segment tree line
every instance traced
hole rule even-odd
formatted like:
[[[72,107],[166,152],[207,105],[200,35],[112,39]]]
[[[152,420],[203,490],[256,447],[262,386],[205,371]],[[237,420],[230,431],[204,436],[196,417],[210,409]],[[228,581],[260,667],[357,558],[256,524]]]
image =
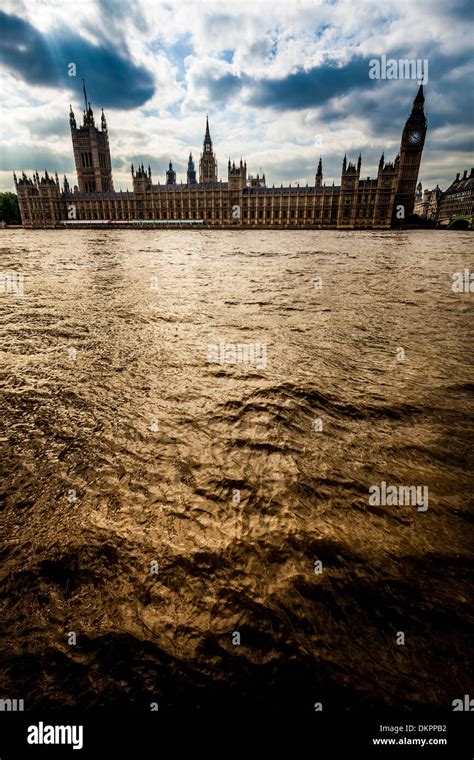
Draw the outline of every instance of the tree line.
[[[3,220],[7,225],[21,225],[21,220],[18,199],[15,193],[9,192],[0,192],[0,224]]]

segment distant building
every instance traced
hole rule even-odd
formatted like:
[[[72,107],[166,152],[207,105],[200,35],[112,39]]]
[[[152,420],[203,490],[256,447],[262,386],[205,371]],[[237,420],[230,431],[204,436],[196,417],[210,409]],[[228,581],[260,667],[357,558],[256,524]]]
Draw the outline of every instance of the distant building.
[[[473,213],[474,185],[474,170],[472,167],[468,177],[466,169],[462,177],[458,173],[454,181],[442,195],[440,202],[438,217],[438,223],[442,226],[447,226],[455,217],[468,216],[472,217]]]
[[[198,183],[191,153],[187,165],[186,183],[177,183],[176,174],[170,161],[164,184],[153,183],[151,167],[131,167],[133,192],[114,192],[106,118],[102,112],[100,130],[95,124],[93,112],[84,87],[85,107],[82,126],[77,127],[72,107],[69,116],[78,184],[72,192],[66,176],[61,188],[57,174],[53,177],[46,172],[40,179],[37,171],[30,179],[24,172],[20,178],[14,177],[23,225],[27,227],[96,224],[204,224],[217,227],[224,226],[290,228],[387,229],[409,219],[414,207],[416,186],[427,126],[424,111],[424,93],[421,84],[402,133],[400,153],[393,162],[386,162],[382,154],[375,179],[361,177],[362,156],[352,164],[344,155],[340,185],[325,185],[320,157],[313,185],[266,187],[265,173],[248,176],[246,161],[228,163],[226,181],[220,181],[207,117],[202,153],[200,158]]]
[[[213,150],[208,121],[208,117],[206,117],[206,128],[203,146],[203,152],[201,156],[199,167],[199,182],[203,184],[213,183],[217,183],[218,179],[217,172],[217,161],[214,155]]]
[[[197,184],[196,173],[193,160],[192,153],[190,153],[189,156],[187,171],[187,185],[193,185]]]
[[[436,221],[438,217],[439,205],[442,194],[442,192],[438,185],[432,190],[425,189],[423,192],[421,181],[420,183],[418,183],[415,195],[414,213],[422,219],[430,221]]]
[[[166,173],[166,185],[171,186],[175,186],[176,184],[176,173],[173,169],[171,160],[169,163],[169,168],[167,172]],[[151,177],[151,170],[149,166],[149,177]]]

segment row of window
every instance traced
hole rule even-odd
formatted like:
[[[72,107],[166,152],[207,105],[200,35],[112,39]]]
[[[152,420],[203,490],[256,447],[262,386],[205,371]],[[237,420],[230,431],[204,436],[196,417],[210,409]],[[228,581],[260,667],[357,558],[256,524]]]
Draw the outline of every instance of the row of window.
[[[243,221],[254,221],[254,220],[270,222],[289,219],[309,222],[316,222],[321,218],[326,221],[331,218],[336,219],[338,214],[325,212],[322,216],[314,216],[309,212],[305,215],[302,213],[297,214],[293,212],[288,216],[287,214],[283,215],[260,214],[241,217]],[[107,213],[102,213],[95,211],[86,214],[82,214],[78,209],[76,216],[77,220],[98,219],[125,220],[133,218],[154,220],[157,216],[150,212],[137,211],[135,214]],[[198,213],[176,213],[170,212],[167,214],[161,215],[159,219],[168,220],[176,220],[180,219],[195,220],[205,219],[208,222],[209,216],[207,219]],[[218,215],[213,218],[224,222],[231,221],[233,217],[226,215]],[[349,217],[349,210],[344,211],[344,217]],[[365,216],[369,214],[361,213],[360,216]],[[238,218],[234,221],[238,222]]]
[[[93,167],[93,161],[92,152],[86,151],[81,153],[81,164],[83,168],[89,168]],[[99,163],[99,167],[105,169],[109,168],[108,166],[107,159],[105,154],[99,151],[98,155]]]
[[[156,218],[169,219],[199,219],[220,218],[224,219],[233,218],[232,214],[225,213],[206,216],[198,211],[193,212],[169,211],[162,214],[156,214],[150,210],[146,211],[138,209],[126,211],[118,209],[89,210],[76,207],[76,215],[78,219],[97,219],[101,218],[126,219],[135,217],[152,219]],[[304,210],[290,210],[290,214],[271,214],[268,210],[265,214],[260,210],[256,213],[242,214],[242,219],[250,219],[257,218],[269,220],[273,218],[308,219],[313,219],[336,217],[338,212],[336,208],[331,211],[326,209],[323,214],[313,214],[311,210],[307,210],[305,215]],[[361,209],[356,215],[363,217],[372,215],[374,209]],[[383,216],[390,211],[387,206],[381,206],[378,214]],[[58,216],[61,217],[61,204],[55,204]],[[30,208],[38,209],[38,213],[42,213],[44,207],[35,205]],[[351,209],[343,209],[343,216],[348,218]]]
[[[84,192],[89,193],[93,193],[97,192],[96,187],[96,183],[94,179],[92,180],[84,180]],[[102,192],[107,192],[110,190],[110,186],[108,180],[102,180]]]
[[[126,218],[146,214],[147,218],[177,218],[200,219],[212,216],[218,216],[225,218],[233,215],[233,209],[226,207],[212,209],[213,213],[206,213],[205,207],[182,209],[181,207],[164,209],[144,209],[138,205],[124,206],[109,206],[104,204],[99,211],[86,206],[74,204],[76,208],[76,213],[82,215],[87,218],[92,214],[98,215],[102,218]],[[318,208],[291,208],[285,207],[272,209],[266,208],[244,207],[241,212],[241,217],[246,218],[258,216],[268,219],[279,216],[304,218],[336,216],[338,212],[338,205],[332,207]],[[356,215],[366,216],[373,212],[374,205],[363,207],[355,207]],[[95,192],[95,180],[85,181],[85,192]],[[388,213],[390,207],[386,204],[381,204],[378,208],[380,214]],[[346,207],[343,211],[344,216],[350,215],[351,209]],[[62,206],[59,201],[54,204],[58,209]],[[41,208],[42,201],[38,200],[38,208]]]
[[[253,216],[249,218],[244,217],[241,221],[244,223],[262,223],[273,224],[286,223],[289,221],[294,224],[306,224],[318,223],[320,220],[328,223],[329,221],[336,222],[337,218],[335,214],[331,215],[326,213],[323,217],[319,217],[313,218],[311,214],[297,216],[291,213],[289,220],[286,215],[282,217],[277,216],[263,215]],[[56,208],[45,213],[45,209],[29,209],[28,218],[34,221],[38,221],[50,219],[59,221],[64,219],[60,209]],[[151,213],[146,214],[141,211],[132,216],[121,214],[109,214],[105,216],[112,221],[126,221],[132,218],[147,220],[151,220],[155,218]],[[198,215],[188,214],[180,215],[171,213],[162,218],[163,222],[167,220],[172,221],[181,219],[186,220],[199,220],[203,218]],[[99,220],[104,220],[104,215],[96,211],[85,215],[78,212],[76,216],[76,221]],[[232,220],[222,216],[214,220],[218,222],[226,223]],[[363,211],[356,218],[372,217]],[[343,210],[343,218],[348,219],[350,215],[348,210]],[[380,218],[385,217],[381,213]],[[235,221],[239,224],[239,219]]]
[[[461,201],[458,199],[450,199],[442,203],[442,207],[451,209],[452,208],[461,208],[469,210],[473,208],[473,199],[468,198]]]
[[[93,166],[92,157],[92,153],[90,152],[81,152],[81,159],[82,167],[86,168],[91,167]]]

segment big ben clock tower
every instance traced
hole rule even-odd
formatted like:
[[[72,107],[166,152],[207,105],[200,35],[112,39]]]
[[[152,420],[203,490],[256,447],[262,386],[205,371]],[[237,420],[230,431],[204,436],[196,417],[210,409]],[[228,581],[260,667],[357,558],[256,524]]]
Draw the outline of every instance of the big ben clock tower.
[[[426,118],[424,112],[424,100],[423,85],[420,85],[418,92],[413,103],[412,111],[406,122],[402,135],[400,153],[398,186],[395,200],[394,219],[396,223],[408,218],[413,213],[415,194],[421,157],[427,128]],[[400,206],[405,209],[400,216]]]

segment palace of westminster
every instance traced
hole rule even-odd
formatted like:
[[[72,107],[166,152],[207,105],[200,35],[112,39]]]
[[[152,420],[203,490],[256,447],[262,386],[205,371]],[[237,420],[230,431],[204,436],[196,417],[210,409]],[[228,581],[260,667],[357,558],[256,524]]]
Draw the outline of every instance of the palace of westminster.
[[[133,192],[114,191],[107,125],[103,110],[99,130],[85,92],[85,106],[82,125],[78,126],[71,107],[69,117],[78,185],[71,189],[65,176],[62,189],[57,174],[53,177],[47,172],[40,178],[37,172],[30,178],[23,173],[21,177],[14,175],[23,227],[68,226],[103,224],[176,225],[201,224],[214,227],[240,226],[246,228],[260,226],[279,228],[387,229],[408,219],[413,210],[418,174],[427,126],[424,110],[423,86],[421,84],[402,133],[400,152],[392,163],[385,162],[383,154],[380,160],[376,179],[361,178],[361,155],[356,164],[343,159],[340,185],[325,185],[321,158],[312,186],[267,187],[264,174],[255,178],[247,175],[246,162],[228,162],[226,183],[218,180],[216,159],[207,120],[198,180],[191,153],[188,160],[187,183],[178,183],[170,161],[165,184],[154,183],[150,166],[131,167]]]

